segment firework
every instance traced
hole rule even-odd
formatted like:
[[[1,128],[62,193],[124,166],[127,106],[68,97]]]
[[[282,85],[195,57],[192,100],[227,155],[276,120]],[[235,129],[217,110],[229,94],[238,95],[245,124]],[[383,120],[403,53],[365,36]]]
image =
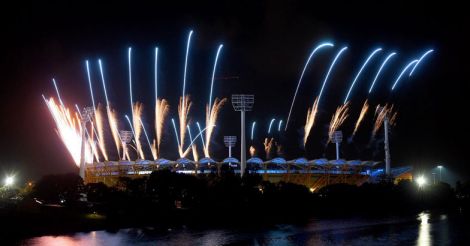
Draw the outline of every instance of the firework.
[[[208,126],[215,125],[218,115],[220,111],[227,99],[225,98],[224,98],[220,100],[217,98],[215,98],[214,103],[211,110],[209,105],[207,105],[206,110],[206,126]],[[213,131],[213,127],[208,127],[205,133],[206,138],[205,143],[204,153],[205,157],[210,157],[210,148],[211,138]]]
[[[167,115],[169,110],[169,106],[168,102],[164,99],[158,99],[156,100],[155,113],[155,123],[156,141],[154,149],[155,155],[158,158],[160,150],[161,139],[163,134],[163,131],[164,121]]]
[[[193,156],[193,160],[197,162],[198,161],[198,157],[197,148],[195,144],[192,144],[190,145],[192,149]],[[191,132],[189,125],[187,125],[188,134],[190,139],[191,144],[194,141],[193,140]]]
[[[292,101],[288,115],[286,122],[285,129],[286,131],[287,129],[295,101],[301,82],[307,67],[310,62],[311,59],[316,52],[320,49],[324,47],[333,47],[334,45],[330,43],[323,43],[314,48],[314,49],[310,54],[304,66],[299,79],[294,95]]]
[[[47,99],[43,96],[44,101],[47,106],[56,125],[56,132],[67,149],[76,165],[79,166],[80,162],[82,140],[81,133],[84,129],[81,129],[80,119],[77,114],[73,115],[68,108],[66,108],[61,105],[57,105],[53,98]],[[85,160],[88,164],[93,162],[93,155],[91,151],[90,145],[85,143]]]
[[[146,138],[146,140],[151,151],[152,156],[154,159],[155,160],[157,159],[157,155],[155,147],[154,149],[151,143],[145,127],[141,119],[139,119],[140,123],[141,126],[143,131]],[[154,142],[155,144],[155,139]]]
[[[378,52],[382,50],[382,48],[377,48],[379,49],[374,50],[368,57],[361,67],[359,71],[351,84],[351,85],[344,100],[343,104],[345,104],[346,103],[353,88],[356,82],[363,70],[366,66],[371,58]]]
[[[264,147],[266,155],[266,160],[267,160],[271,159],[271,155],[272,149],[274,142],[274,138],[265,138],[264,145]]]
[[[189,96],[186,97],[188,97],[185,101],[183,97],[180,98],[180,101],[178,107],[179,122],[180,138],[179,136],[180,141],[178,149],[180,156],[180,158],[182,158],[186,155],[183,150],[184,149],[184,145],[186,133],[186,127],[188,124],[189,118],[188,120],[188,115],[192,104],[190,101]]]
[[[314,102],[313,106],[312,107],[308,109],[307,113],[306,122],[304,128],[304,137],[303,139],[304,149],[311,130],[314,125],[316,116],[318,109],[318,97],[317,97]]]
[[[182,107],[181,111],[183,112],[190,111],[185,109],[186,104],[185,99],[186,78],[187,72],[187,68],[189,51],[191,38],[193,32],[192,29],[189,33],[187,43],[185,59],[184,71],[183,80],[182,102],[179,103],[183,106]],[[180,117],[180,130],[180,131],[184,131],[185,130],[181,130],[181,128],[185,128],[185,125],[187,124],[182,124],[181,119]],[[184,139],[180,139],[182,140],[183,143],[184,141]]]
[[[426,51],[420,58],[411,71],[409,75],[410,76],[412,76],[413,73],[423,59],[428,55],[434,51],[434,50],[431,49],[431,50]]]
[[[104,77],[103,69],[101,59],[99,59],[98,62],[101,76],[102,84],[104,90],[106,103],[106,110],[109,124],[115,145],[117,149],[118,157],[120,156],[120,149],[121,143],[119,135],[118,125],[117,114],[114,110],[111,109],[107,93],[106,85]],[[100,142],[103,142],[103,146],[104,144],[104,139],[103,128],[100,135],[99,130],[98,133]],[[97,126],[98,128],[103,127],[102,123],[99,127],[97,121]],[[95,110],[95,116],[97,112]],[[102,117],[101,116],[101,121],[102,121]],[[91,89],[91,85],[90,83],[90,87]]]
[[[275,120],[275,118],[271,119],[271,120],[269,124],[268,131],[268,135],[269,135],[273,124]]]
[[[338,59],[345,50],[347,50],[348,47],[343,47],[337,54],[334,59],[330,66],[323,82],[322,85],[320,92],[318,96],[318,103],[320,102],[323,91],[325,87],[326,83],[328,80],[330,74],[334,66]]]
[[[395,81],[391,89],[391,90],[395,90],[394,89],[398,83],[402,76],[409,68],[415,64],[417,64],[419,60],[413,60],[412,62],[408,63],[405,67],[401,72]]]
[[[385,119],[386,118],[390,119],[389,120],[390,125],[395,125],[396,120],[397,116],[397,112],[395,112],[394,107],[395,106],[391,105],[386,104],[386,105],[382,107],[378,106],[376,110],[376,120],[374,124],[372,135],[372,138],[374,138],[378,131],[381,127],[382,126]]]
[[[280,132],[283,121],[284,120],[280,120],[278,126],[278,132]]]
[[[142,133],[142,129],[141,120],[143,106],[141,103],[137,102],[134,104],[133,111],[133,118],[132,116],[134,131],[134,138],[136,145],[137,152],[139,156],[141,159],[145,159],[144,153],[142,147],[141,140],[140,142],[140,137]]]
[[[196,122],[196,123],[200,134],[202,132],[202,128],[200,126],[199,122]],[[205,138],[201,137],[201,141],[203,148],[204,150],[205,148],[205,144],[204,139]]]
[[[256,154],[256,150],[254,146],[250,146],[249,151],[251,157],[254,157]]]
[[[328,134],[329,138],[327,142],[328,144],[331,140],[333,139],[331,139],[334,133],[344,122],[348,117],[349,106],[349,102],[345,104],[342,104],[344,105],[338,107],[335,113],[334,113],[330,122],[329,130]]]
[[[371,93],[374,86],[382,70],[385,66],[389,60],[389,59],[395,55],[397,54],[394,52],[393,52],[389,54],[383,62],[380,67],[374,78],[374,79],[369,89],[369,94]]]
[[[254,132],[256,124],[256,122],[255,120],[252,124],[251,131],[251,139],[253,142],[254,136]]]
[[[356,136],[355,135],[361,123],[369,108],[368,100],[367,99],[364,103],[360,112],[360,114],[357,121],[356,122],[354,130],[352,134],[352,136]]]
[[[219,45],[216,55],[215,61],[214,63],[212,75],[211,80],[210,92],[209,97],[209,104],[208,106],[210,110],[211,108],[212,96],[214,81],[215,74],[218,60],[218,58],[222,48],[223,48],[223,44]]]
[[[95,120],[98,136],[101,141],[98,142],[101,153],[105,160],[107,161],[109,160],[106,148],[106,144],[104,140],[104,132],[103,113],[102,105],[100,104],[99,103],[95,114]]]

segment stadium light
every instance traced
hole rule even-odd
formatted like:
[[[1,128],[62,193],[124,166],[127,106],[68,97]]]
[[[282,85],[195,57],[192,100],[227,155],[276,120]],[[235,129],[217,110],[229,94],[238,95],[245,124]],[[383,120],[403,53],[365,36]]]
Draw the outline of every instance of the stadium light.
[[[418,183],[419,188],[421,188],[426,184],[426,180],[424,176],[420,176],[416,179],[417,185]]]
[[[437,167],[439,170],[439,182],[442,182],[442,172],[443,166],[442,165],[438,165]]]
[[[232,95],[232,104],[235,111],[240,111],[241,113],[241,161],[240,165],[241,169],[241,177],[244,174],[246,166],[246,147],[245,124],[245,112],[247,111],[251,111],[254,103],[254,95],[239,94],[236,94]]]
[[[12,176],[7,176],[5,179],[4,184],[5,182],[5,186],[12,186],[14,182],[14,177]]]

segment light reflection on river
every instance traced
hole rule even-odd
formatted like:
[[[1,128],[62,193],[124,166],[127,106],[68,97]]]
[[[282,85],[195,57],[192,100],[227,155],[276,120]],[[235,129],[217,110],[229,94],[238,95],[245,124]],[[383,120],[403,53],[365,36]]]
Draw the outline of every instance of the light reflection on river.
[[[58,245],[62,246],[87,245],[345,245],[454,245],[462,245],[465,241],[470,228],[460,216],[449,216],[445,214],[432,214],[424,212],[414,216],[410,216],[379,218],[374,219],[357,217],[345,219],[313,219],[308,224],[296,225],[280,224],[268,228],[250,229],[190,229],[185,227],[160,230],[151,228],[135,229],[123,229],[116,232],[98,231],[59,236],[45,236],[28,239],[18,243],[22,245]]]

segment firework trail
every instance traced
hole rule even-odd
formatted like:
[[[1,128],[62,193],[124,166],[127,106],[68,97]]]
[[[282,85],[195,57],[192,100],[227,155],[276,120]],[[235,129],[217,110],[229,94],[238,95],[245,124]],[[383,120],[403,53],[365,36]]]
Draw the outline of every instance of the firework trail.
[[[85,129],[86,137],[87,137],[89,145],[91,146],[92,153],[95,157],[98,163],[99,161],[99,154],[97,150],[96,149],[96,144],[93,139],[93,133],[94,125],[92,120],[91,123],[91,130],[92,128],[91,136],[89,133],[86,127]],[[76,104],[75,103],[75,107],[80,118],[82,118],[82,114],[81,114],[79,106]]]
[[[356,133],[367,112],[369,108],[368,100],[366,100],[363,105],[361,110],[360,113],[358,120],[356,122],[354,130],[352,134],[352,137],[355,136]]]
[[[99,103],[95,114],[95,121],[99,138],[99,139],[103,140],[98,142],[101,153],[105,160],[107,161],[109,160],[104,139],[104,131],[102,105],[100,104]]]
[[[89,66],[89,64],[88,60],[85,61],[86,67],[87,75],[89,87],[92,103],[94,112],[96,112],[96,108],[95,103],[93,92],[91,78]]]
[[[214,103],[211,110],[209,105],[207,105],[206,110],[206,126],[208,126],[215,125],[219,113],[221,109],[227,100],[228,99],[224,98],[220,100],[217,98],[215,98]],[[206,138],[205,143],[204,153],[205,157],[210,157],[210,148],[211,138],[213,131],[213,127],[208,127],[205,133]]]
[[[345,103],[347,104],[343,104],[343,105],[338,107],[335,113],[334,113],[330,122],[329,130],[328,134],[329,138],[327,142],[327,145],[332,139],[332,137],[334,133],[344,122],[348,117],[349,106],[349,102]]]
[[[273,124],[275,120],[275,118],[271,119],[268,129],[268,135],[269,135]]]
[[[133,113],[133,118],[132,116],[134,131],[134,137],[136,145],[136,147],[139,157],[144,160],[145,158],[140,139],[142,132],[141,118],[142,114],[143,106],[141,103],[137,102],[134,104]]]
[[[180,102],[178,106],[179,123],[180,137],[180,143],[179,148],[180,158],[182,158],[187,155],[183,152],[184,146],[184,145],[186,133],[186,127],[188,124],[189,118],[188,120],[188,115],[192,104],[190,100],[189,96],[186,97],[188,97],[185,101],[183,97],[180,98]]]
[[[380,104],[376,109],[376,121],[375,121],[373,130],[372,134],[372,138],[374,138],[381,127],[382,126],[385,119],[387,116],[389,119],[389,124],[393,126],[395,124],[397,116],[397,112],[395,112],[394,107],[395,106],[391,105],[386,104],[384,107],[380,107]]]
[[[56,132],[67,149],[76,165],[79,166],[80,164],[81,147],[82,141],[81,132],[82,130],[80,124],[80,119],[76,113],[74,117],[70,112],[70,110],[66,108],[56,104],[53,98],[47,99],[43,96],[44,101],[46,104],[51,114],[56,125]],[[86,143],[85,152],[85,159],[87,163],[93,163],[93,157],[90,146]]]
[[[353,81],[348,91],[343,103],[344,104],[346,103],[353,88],[357,80],[361,74],[363,70],[366,66],[372,57],[377,53],[382,50],[382,48],[378,48],[371,53],[363,64]]]
[[[199,122],[196,122],[196,123],[200,134],[202,132],[202,128],[200,126]],[[205,148],[205,144],[204,139],[205,138],[201,137],[201,140],[202,144],[204,150]]]
[[[130,102],[131,110],[132,122],[134,122],[134,112],[133,112],[135,105],[133,104],[132,89],[132,68],[131,63],[132,49],[130,46],[128,49],[128,63],[129,81],[129,86]],[[135,126],[134,127],[135,129]]]
[[[330,74],[336,62],[341,55],[348,47],[343,47],[337,54],[334,59],[330,66],[323,82],[322,85],[320,92],[318,96],[318,103],[320,102],[323,91],[325,87],[326,83],[328,80]]]
[[[251,157],[254,157],[256,154],[256,150],[254,146],[250,146],[249,151]]]
[[[178,151],[181,159],[183,155],[183,153],[180,142],[178,137],[178,133],[174,119],[173,118],[171,119],[173,127],[175,134],[175,136],[177,144],[178,150]]]
[[[314,103],[312,107],[308,109],[307,113],[306,122],[304,128],[304,136],[303,140],[304,148],[305,148],[307,140],[309,136],[311,130],[314,125],[317,112],[318,112],[318,97],[317,97],[314,102]]]
[[[271,159],[271,155],[272,149],[274,142],[274,138],[269,138],[271,139],[265,138],[264,145],[264,147],[266,155],[266,160],[270,160]]]
[[[160,150],[161,139],[163,134],[163,129],[165,118],[166,118],[169,111],[169,106],[168,102],[164,99],[157,99],[155,109],[155,125],[156,139],[156,143],[154,148],[155,150],[153,151],[157,154],[155,156],[158,158]]]
[[[210,93],[209,98],[209,109],[211,109],[212,96],[214,81],[215,74],[218,60],[219,55],[223,46],[224,45],[220,44],[217,51],[215,60],[213,68],[212,76],[211,81]]]
[[[389,54],[383,62],[380,67],[371,85],[369,90],[369,94],[371,93],[374,86],[382,70],[385,66],[390,58],[394,56],[397,53],[393,52]]]
[[[391,89],[393,91],[396,86],[403,75],[410,67],[418,63],[419,60],[413,60],[412,62],[408,63],[399,75],[395,81]]]
[[[104,76],[101,59],[98,60],[101,77],[103,87],[105,95],[106,105],[106,110],[108,119],[108,123],[110,127],[113,139],[115,143],[116,149],[117,147],[118,159],[120,156],[120,152],[121,142],[119,134],[118,126],[117,113],[112,109],[111,109],[107,93],[106,85],[105,81]],[[98,133],[99,138],[99,142],[105,142],[104,137],[103,131],[103,126],[102,124],[99,126],[97,121],[97,127],[102,128],[100,131],[103,133],[99,134]],[[102,122],[102,117],[101,116],[101,120]],[[96,115],[96,110],[95,113]]]
[[[184,112],[188,111],[189,113],[189,110],[186,110],[185,107],[187,104],[185,100],[185,93],[186,83],[187,67],[189,51],[190,44],[192,33],[193,35],[193,31],[191,30],[188,36],[186,51],[185,60],[184,70],[183,83],[182,100],[182,104],[181,102],[179,103],[183,106],[182,107],[181,111]],[[180,120],[180,132],[181,130],[182,132],[181,127],[185,129],[186,124],[181,122],[181,117]],[[184,139],[180,139],[182,140],[183,143],[184,141]]]
[[[280,132],[283,121],[284,120],[280,120],[278,126],[278,132]]]
[[[412,75],[414,71],[418,66],[423,59],[428,55],[434,51],[434,50],[431,49],[431,50],[426,51],[420,58],[413,68],[409,75],[409,76],[413,76]]]
[[[254,132],[256,124],[256,122],[255,120],[252,124],[251,131],[251,139],[253,142],[254,136]]]
[[[57,94],[60,104],[63,108],[65,108],[64,104],[61,98],[57,84],[54,78],[52,80]]]
[[[196,144],[192,144],[191,147],[192,147],[193,159],[193,160],[197,162],[198,160],[198,155],[197,151]],[[187,125],[188,134],[190,139],[190,142],[193,142],[193,140],[191,132],[189,125]]]
[[[305,72],[307,67],[310,62],[311,59],[316,52],[320,49],[324,47],[333,47],[334,45],[330,43],[321,43],[323,44],[318,45],[310,54],[305,64],[300,76],[294,95],[292,101],[288,115],[286,122],[285,128],[284,130],[286,131],[288,126],[293,108],[297,94]]]
[[[147,141],[148,145],[151,150],[152,156],[156,161],[157,157],[156,149],[153,148],[146,130],[144,125],[141,119],[139,119],[140,123],[141,126]]]

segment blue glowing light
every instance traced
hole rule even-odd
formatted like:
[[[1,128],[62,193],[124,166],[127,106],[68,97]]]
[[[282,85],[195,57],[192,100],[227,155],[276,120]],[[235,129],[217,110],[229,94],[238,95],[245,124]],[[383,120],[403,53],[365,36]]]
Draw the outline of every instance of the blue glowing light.
[[[134,136],[135,138],[135,132],[132,124],[129,117],[127,116],[129,115],[125,115],[125,117],[129,125]]]
[[[131,115],[133,119],[134,117],[133,106],[132,89],[132,78],[131,61],[131,55],[132,49],[130,46],[128,49],[128,61],[129,79],[129,89],[130,97]]]
[[[409,76],[413,76],[412,75],[414,71],[418,66],[420,63],[426,56],[434,51],[433,49],[426,51],[419,59],[418,61],[413,68],[410,73]]]
[[[155,57],[154,74],[155,91],[155,102],[158,98],[158,47],[156,47],[155,50]]]
[[[274,124],[275,119],[273,118],[270,122],[268,130],[268,134],[270,134],[271,129],[273,122]]]
[[[180,143],[178,136],[178,133],[176,128],[176,124],[175,123],[174,118],[170,119],[172,120],[173,127],[175,132],[175,136],[178,146],[179,149]]]
[[[369,94],[371,93],[374,86],[376,82],[376,81],[380,74],[382,70],[385,66],[390,58],[394,56],[395,55],[397,54],[394,52],[392,52],[392,53],[388,55],[381,65],[371,85],[369,90]]]
[[[182,112],[185,112],[185,94],[186,82],[187,66],[189,50],[190,45],[191,37],[193,33],[193,31],[191,30],[188,36],[188,40],[187,43],[185,59],[184,72],[183,83],[182,100]]]
[[[54,78],[52,80],[57,94],[59,101],[61,105],[61,106],[65,108],[64,104],[61,98],[57,84]]]
[[[283,120],[280,120],[278,126],[278,132],[280,132],[282,123],[283,123]]]
[[[106,104],[107,108],[109,106],[109,102],[106,88],[105,81],[103,73],[103,71],[101,59],[98,59],[98,61],[101,77],[103,87],[105,96]]]
[[[332,63],[329,68],[322,85],[318,98],[318,105],[320,102],[320,100],[325,86],[329,76],[336,62],[341,55],[348,47],[343,47],[337,54],[334,59]]]
[[[405,67],[401,72],[395,81],[391,89],[391,90],[395,90],[394,89],[398,83],[404,73],[412,66],[418,63],[420,61],[418,60],[414,60],[405,66]]]
[[[251,140],[255,139],[254,138],[254,132],[256,124],[256,122],[255,120],[252,124],[251,131]]]
[[[217,64],[219,55],[221,50],[224,47],[222,46],[224,45],[220,44],[217,51],[215,60],[213,68],[212,76],[211,81],[210,93],[209,98],[209,110],[211,110],[211,106],[212,98],[213,88],[214,80],[216,69]]]
[[[314,49],[310,54],[304,66],[299,79],[294,95],[292,101],[287,119],[286,121],[285,130],[287,130],[288,124],[290,120],[291,115],[296,98],[301,82],[307,67],[311,59],[316,52],[320,49],[324,47],[331,47],[335,46],[331,43],[327,42],[323,43],[322,43],[316,47]]]
[[[201,133],[202,132],[199,122],[196,122],[197,128],[198,126],[199,133]],[[201,140],[203,148],[205,149],[205,144],[204,139],[205,138],[201,137]]]
[[[363,70],[366,66],[372,57],[377,53],[382,50],[382,48],[378,48],[371,53],[363,64],[353,81],[348,91],[343,103],[344,104],[346,103],[353,88],[356,82]]]
[[[148,144],[149,146],[150,149],[152,145],[151,143],[148,135],[144,125],[141,119],[139,119],[140,122],[145,136]]]
[[[93,108],[94,112],[96,112],[96,108],[95,103],[93,92],[91,79],[89,67],[89,63],[87,59],[86,61],[86,66],[88,82],[90,91],[90,93],[92,101]]]

